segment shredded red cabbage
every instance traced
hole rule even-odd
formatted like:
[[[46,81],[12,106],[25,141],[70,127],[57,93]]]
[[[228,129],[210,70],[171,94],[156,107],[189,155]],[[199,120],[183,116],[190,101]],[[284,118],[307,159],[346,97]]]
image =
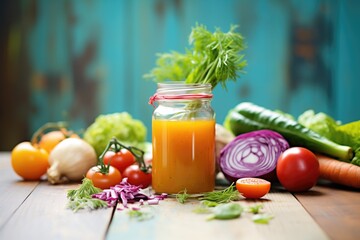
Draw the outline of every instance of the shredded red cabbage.
[[[261,177],[272,172],[276,167],[277,161],[282,152],[289,148],[288,142],[278,133],[271,130],[259,130],[239,135],[221,150],[219,161],[220,170],[229,181],[233,182],[240,178],[247,177]]]
[[[106,201],[109,207],[114,207],[120,201],[124,207],[127,207],[129,203],[139,202],[141,206],[143,205],[145,200],[147,200],[149,205],[153,205],[155,201],[164,200],[168,195],[164,193],[160,195],[147,195],[141,191],[141,187],[139,186],[133,185],[127,182],[127,178],[124,178],[120,184],[114,186],[109,189],[104,189],[101,193],[93,194],[92,197],[95,198]]]

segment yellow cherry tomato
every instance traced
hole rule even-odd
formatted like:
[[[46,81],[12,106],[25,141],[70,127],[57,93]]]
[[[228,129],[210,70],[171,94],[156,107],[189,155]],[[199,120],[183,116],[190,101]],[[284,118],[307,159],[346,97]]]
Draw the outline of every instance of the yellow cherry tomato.
[[[41,148],[34,147],[30,142],[22,142],[17,145],[12,151],[11,156],[11,162],[13,170],[21,177],[25,180],[39,180],[46,172],[49,166],[48,155],[47,151]]]

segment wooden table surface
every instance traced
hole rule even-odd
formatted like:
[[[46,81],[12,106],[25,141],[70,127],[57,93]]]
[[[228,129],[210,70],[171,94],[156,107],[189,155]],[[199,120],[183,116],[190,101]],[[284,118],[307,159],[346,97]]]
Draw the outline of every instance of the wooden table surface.
[[[193,213],[193,210],[199,206],[199,202],[191,201],[185,204],[181,204],[171,198],[161,201],[158,205],[150,206],[144,206],[144,211],[151,211],[154,217],[145,221],[139,221],[130,218],[126,211],[115,208],[110,208],[91,211],[86,210],[75,213],[65,207],[67,202],[66,195],[67,190],[77,188],[79,184],[58,185],[54,186],[45,181],[24,182],[12,171],[10,163],[10,154],[2,152],[0,158],[0,239],[114,239],[237,239],[312,239],[316,240],[325,239],[360,239],[360,194],[358,190],[348,189],[326,183],[320,183],[307,193],[293,195],[279,188],[274,187],[264,200],[252,201],[243,199],[237,202],[245,207],[260,202],[264,205],[264,212],[272,214],[274,217],[269,224],[256,224],[251,219],[252,214],[245,212],[239,219],[227,220],[218,220],[206,221],[206,215]]]

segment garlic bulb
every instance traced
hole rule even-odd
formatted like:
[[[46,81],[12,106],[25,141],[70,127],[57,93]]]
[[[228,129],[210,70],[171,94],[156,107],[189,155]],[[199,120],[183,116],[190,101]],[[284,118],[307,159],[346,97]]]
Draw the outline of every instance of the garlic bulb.
[[[48,181],[53,184],[60,183],[75,181],[79,181],[83,179],[89,169],[97,164],[97,156],[95,151],[93,147],[89,144],[83,140],[79,138],[68,138],[59,143],[55,147],[51,152],[49,156],[49,161],[50,167],[47,172]]]

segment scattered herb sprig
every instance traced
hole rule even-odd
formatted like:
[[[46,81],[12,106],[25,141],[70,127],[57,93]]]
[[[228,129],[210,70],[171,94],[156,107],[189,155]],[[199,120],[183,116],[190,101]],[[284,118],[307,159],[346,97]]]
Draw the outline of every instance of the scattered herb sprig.
[[[148,220],[154,217],[153,213],[148,211],[140,210],[136,210],[132,209],[127,212],[130,218],[133,219],[137,220],[138,221],[143,221]]]
[[[233,202],[229,202],[229,203],[220,204],[213,208],[212,213],[207,219],[208,220],[216,219],[223,220],[232,219],[240,217],[242,212],[243,212],[243,208],[238,204]]]
[[[82,179],[82,183],[78,189],[76,189],[68,190],[67,195],[67,197],[69,201],[66,207],[76,212],[81,209],[85,209],[86,208],[91,210],[101,208],[108,207],[108,203],[99,199],[92,198],[92,195],[101,192],[102,190],[98,188],[94,187],[94,186],[91,180],[87,178]]]
[[[190,196],[190,194],[188,194],[186,189],[182,190],[184,191],[181,191],[175,196],[177,201],[182,204],[184,204],[186,201]]]
[[[255,214],[259,214],[261,210],[262,208],[263,210],[263,205],[261,204],[257,204],[255,205],[249,206],[248,208],[248,212]]]
[[[185,189],[174,195],[177,201],[180,203],[184,204],[189,198],[196,199],[197,199],[203,202],[203,204],[208,205],[213,205],[212,207],[222,203],[227,203],[232,201],[236,201],[240,199],[239,194],[233,182],[230,186],[222,190],[212,191],[213,192],[208,192],[201,194],[188,194],[186,189]]]
[[[220,204],[221,203],[227,203],[231,201],[236,201],[240,199],[239,194],[233,182],[230,186],[222,190],[215,191],[204,193],[203,197],[200,197],[199,200],[205,200],[213,202]]]
[[[274,216],[270,214],[266,213],[262,213],[264,214],[257,214],[253,215],[252,220],[254,222],[260,224],[268,224],[270,220],[274,218]]]

